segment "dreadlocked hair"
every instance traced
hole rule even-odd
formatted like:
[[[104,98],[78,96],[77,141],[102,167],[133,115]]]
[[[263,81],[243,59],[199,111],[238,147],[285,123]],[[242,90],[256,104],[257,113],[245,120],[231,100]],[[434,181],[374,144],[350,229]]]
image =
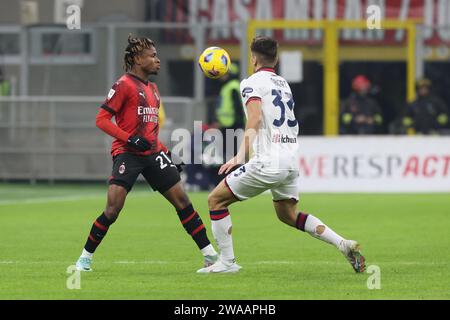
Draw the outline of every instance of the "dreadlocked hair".
[[[149,49],[151,47],[156,45],[154,43],[151,39],[147,38],[140,38],[134,37],[133,38],[131,34],[129,34],[128,39],[128,44],[125,50],[124,61],[124,66],[123,66],[126,72],[131,70],[131,69],[134,64],[134,57],[139,54],[145,49]]]

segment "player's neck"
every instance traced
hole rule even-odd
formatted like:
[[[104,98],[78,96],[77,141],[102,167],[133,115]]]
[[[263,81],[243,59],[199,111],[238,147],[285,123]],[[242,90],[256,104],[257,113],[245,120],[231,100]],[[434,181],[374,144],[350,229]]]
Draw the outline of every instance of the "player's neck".
[[[275,68],[274,66],[264,65],[260,65],[258,64],[255,68],[255,73],[261,71],[266,71],[275,72]]]
[[[129,74],[135,77],[139,80],[144,83],[147,83],[148,81],[148,74],[147,74],[141,70],[131,69],[133,70],[128,71],[128,75]]]

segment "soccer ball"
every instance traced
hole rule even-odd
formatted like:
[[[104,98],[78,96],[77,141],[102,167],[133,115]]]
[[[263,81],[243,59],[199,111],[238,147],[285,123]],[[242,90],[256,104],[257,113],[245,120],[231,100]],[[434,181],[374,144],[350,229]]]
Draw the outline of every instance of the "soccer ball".
[[[219,47],[209,47],[203,51],[199,58],[198,62],[201,69],[205,76],[212,79],[217,79],[221,77],[226,74],[229,68],[231,61],[228,53],[223,49]]]

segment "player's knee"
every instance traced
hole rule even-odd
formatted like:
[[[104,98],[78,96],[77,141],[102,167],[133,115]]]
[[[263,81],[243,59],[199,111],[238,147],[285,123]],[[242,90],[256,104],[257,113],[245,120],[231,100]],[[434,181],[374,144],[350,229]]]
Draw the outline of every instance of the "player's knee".
[[[208,195],[208,206],[210,210],[214,210],[217,209],[219,203],[218,199],[213,192]]]

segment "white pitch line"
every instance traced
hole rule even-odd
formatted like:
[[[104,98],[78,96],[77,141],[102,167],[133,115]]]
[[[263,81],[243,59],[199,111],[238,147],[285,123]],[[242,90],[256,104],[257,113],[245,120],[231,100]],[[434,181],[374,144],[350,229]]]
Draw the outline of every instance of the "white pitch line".
[[[77,201],[85,199],[95,199],[106,195],[102,194],[104,195],[84,195],[70,196],[48,197],[42,197],[30,199],[4,200],[0,200],[0,205],[6,205],[29,204],[37,204],[51,202]]]
[[[184,262],[166,261],[162,261],[158,260],[156,261],[115,261],[112,263],[117,264],[176,264],[189,263],[185,261]]]
[[[76,201],[102,198],[106,198],[106,190],[105,192],[96,194],[86,194],[70,195],[47,197],[40,197],[28,199],[3,200],[0,200],[0,206],[5,205],[31,204],[36,204],[52,202]],[[140,192],[136,192],[131,195],[131,197],[141,197],[152,193],[141,191]]]
[[[318,265],[329,264],[339,265],[348,264],[344,261],[253,261],[251,262],[239,262],[245,265],[285,265],[289,264],[294,265]],[[175,261],[153,260],[136,261],[122,260],[118,261],[95,261],[94,264],[126,264],[124,265],[133,264],[187,264],[192,262],[186,261]],[[377,262],[373,261],[368,265],[407,265],[430,266],[448,265],[446,262],[429,262],[409,261],[387,262]],[[25,261],[0,260],[0,265],[15,264],[21,265],[42,264],[44,265],[49,264],[57,264],[72,265],[76,263],[73,261]]]
[[[270,264],[277,265],[295,264],[310,265],[321,265],[325,264],[330,265],[337,265],[346,264],[349,262],[341,261],[336,261],[329,260],[325,261],[264,261],[248,262],[244,264],[253,265],[272,265]],[[447,265],[447,262],[430,262],[408,261],[386,262],[373,261],[369,261],[367,265],[400,265],[411,266],[415,265],[420,266],[432,266]]]
[[[259,265],[272,264],[295,264],[299,262],[289,261],[258,261],[256,262],[250,262],[247,264],[255,264]],[[305,263],[304,261],[303,263]]]
[[[70,265],[74,265],[76,261],[20,261],[0,261],[0,265],[7,265],[11,264],[20,265],[40,265],[38,264],[47,265],[52,264],[65,265],[69,266]],[[115,261],[111,262],[107,261],[95,261],[94,264],[112,264],[110,263],[117,264],[186,264],[190,262],[184,261],[164,261],[156,260],[154,261]]]

